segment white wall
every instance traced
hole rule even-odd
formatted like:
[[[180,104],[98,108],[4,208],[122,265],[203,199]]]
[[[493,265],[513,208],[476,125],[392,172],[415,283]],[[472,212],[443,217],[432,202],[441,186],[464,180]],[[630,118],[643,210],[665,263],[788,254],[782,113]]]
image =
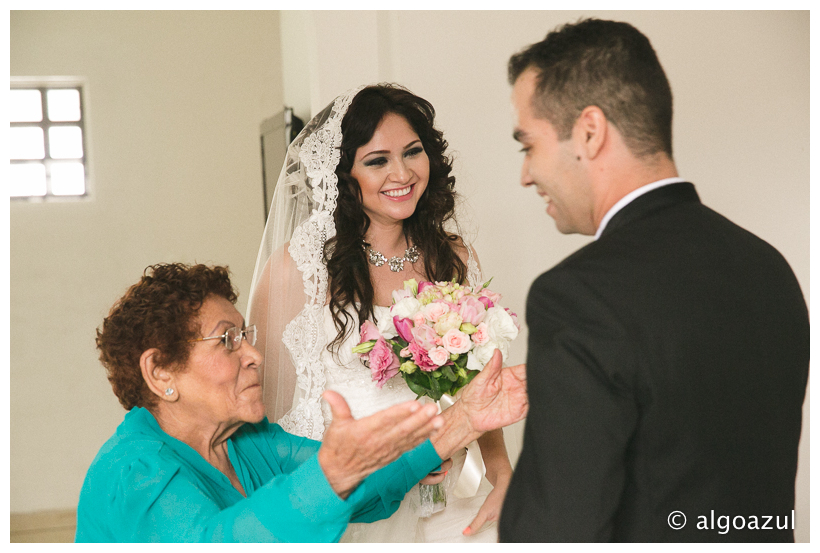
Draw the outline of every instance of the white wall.
[[[87,137],[91,147],[88,156],[93,183],[90,201],[49,203],[10,202],[11,429],[10,506],[12,512],[75,507],[84,474],[102,443],[110,436],[125,414],[112,392],[95,350],[95,330],[116,299],[153,263],[177,261],[229,264],[240,292],[239,309],[243,313],[263,225],[259,123],[283,108],[278,12],[35,12],[10,12],[11,76],[71,75],[86,78]]]
[[[86,203],[11,204],[11,511],[74,507],[85,469],[123,415],[96,359],[93,334],[110,306],[150,263],[181,260],[230,264],[241,293],[239,307],[243,311],[262,227],[258,124],[286,103],[307,118],[344,90],[367,82],[398,81],[432,102],[456,158],[457,188],[465,199],[462,220],[472,232],[484,268],[511,308],[523,315],[527,289],[534,278],[590,239],[559,234],[532,191],[517,186],[521,158],[514,140],[505,65],[510,54],[542,38],[553,26],[589,15],[630,21],[650,37],[669,76],[675,99],[674,148],[680,174],[696,183],[704,202],[775,245],[792,264],[807,298],[809,294],[809,12],[281,12],[281,66],[277,12],[11,12],[11,75],[76,75],[86,77],[94,198]],[[808,398],[797,485],[798,541],[808,541]],[[506,435],[514,458],[520,449],[520,426]],[[510,361],[524,362],[526,336],[523,332]]]
[[[282,12],[282,22],[296,22],[303,31],[297,39],[311,44],[310,48],[298,48],[283,33],[283,50],[286,54],[285,97],[310,89],[312,114],[345,90],[363,83],[395,80],[432,102],[438,113],[437,121],[456,155],[457,189],[466,200],[461,220],[475,233],[475,243],[485,272],[513,310],[523,315],[527,289],[535,277],[590,240],[586,237],[560,235],[534,192],[518,186],[521,156],[512,137],[512,119],[505,65],[511,54],[544,37],[554,26],[588,16],[630,21],[651,39],[671,83],[675,102],[674,151],[680,175],[694,182],[704,203],[772,243],[790,261],[808,300],[809,294],[809,18],[808,12],[366,12]],[[809,403],[807,397],[797,485],[797,540],[808,541],[809,501]],[[513,457],[520,451],[521,425],[506,434]],[[512,363],[525,361],[525,332],[513,348]]]

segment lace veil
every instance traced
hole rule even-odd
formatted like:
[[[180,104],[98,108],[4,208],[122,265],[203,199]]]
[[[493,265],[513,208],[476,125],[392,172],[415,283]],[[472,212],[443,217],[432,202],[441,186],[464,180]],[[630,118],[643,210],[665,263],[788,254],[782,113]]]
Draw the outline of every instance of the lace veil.
[[[336,234],[334,214],[338,192],[335,170],[340,158],[341,122],[354,96],[361,90],[363,86],[341,95],[310,120],[288,148],[284,165],[275,188],[270,211],[256,263],[246,317],[248,324],[257,324],[258,348],[265,358],[263,369],[263,392],[269,420],[278,423],[288,432],[320,441],[325,430],[320,400],[325,383],[319,355],[327,343],[322,322],[328,287],[328,272],[323,260],[323,244]]]

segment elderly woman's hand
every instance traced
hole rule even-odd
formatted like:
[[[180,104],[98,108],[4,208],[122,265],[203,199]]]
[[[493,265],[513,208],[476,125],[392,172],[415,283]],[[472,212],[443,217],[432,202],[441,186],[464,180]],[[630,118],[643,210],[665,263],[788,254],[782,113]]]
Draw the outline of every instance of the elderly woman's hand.
[[[496,348],[491,359],[484,368],[462,392],[460,402],[468,414],[469,421],[475,431],[484,432],[510,425],[524,418],[528,410],[528,402],[526,382],[526,365],[502,368],[502,354]]]
[[[333,490],[344,500],[366,476],[398,458],[402,453],[411,449],[421,443],[444,423],[437,415],[437,406],[433,404],[423,406],[414,400],[399,404],[359,420],[354,420],[345,399],[337,393],[329,390],[322,395],[331,407],[333,419],[326,433],[318,454],[319,463]]]

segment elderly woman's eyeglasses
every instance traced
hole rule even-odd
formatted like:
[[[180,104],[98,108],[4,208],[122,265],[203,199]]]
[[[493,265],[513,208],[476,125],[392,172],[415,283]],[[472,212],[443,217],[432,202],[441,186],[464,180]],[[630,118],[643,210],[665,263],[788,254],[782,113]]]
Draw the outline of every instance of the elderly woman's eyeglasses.
[[[240,348],[243,337],[248,341],[249,345],[254,346],[256,342],[256,329],[255,325],[251,325],[241,330],[236,327],[231,327],[222,335],[189,340],[189,342],[195,342],[216,339],[220,339],[229,351],[234,351]]]

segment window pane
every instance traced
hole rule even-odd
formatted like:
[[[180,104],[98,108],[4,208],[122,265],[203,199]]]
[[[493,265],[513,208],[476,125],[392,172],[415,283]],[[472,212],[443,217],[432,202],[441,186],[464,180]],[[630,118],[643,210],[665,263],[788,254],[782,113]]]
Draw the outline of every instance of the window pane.
[[[80,118],[80,98],[79,91],[75,89],[57,89],[47,91],[47,102],[48,116],[51,121],[78,121]]]
[[[51,157],[57,159],[82,158],[83,154],[81,129],[79,127],[69,126],[63,127],[49,127],[49,148]]]
[[[11,197],[30,196],[44,196],[46,193],[46,174],[44,165],[40,163],[27,163],[23,164],[13,163],[10,167],[10,183],[9,188]]]
[[[38,122],[42,120],[43,116],[42,112],[41,95],[40,90],[11,89],[10,94],[10,122]]]
[[[11,127],[9,136],[10,140],[10,159],[43,159],[45,155],[44,148],[44,138],[42,129],[39,127]]]
[[[85,177],[83,164],[78,162],[64,162],[60,163],[53,163],[51,166],[51,190],[54,195],[81,195],[85,193]]]

